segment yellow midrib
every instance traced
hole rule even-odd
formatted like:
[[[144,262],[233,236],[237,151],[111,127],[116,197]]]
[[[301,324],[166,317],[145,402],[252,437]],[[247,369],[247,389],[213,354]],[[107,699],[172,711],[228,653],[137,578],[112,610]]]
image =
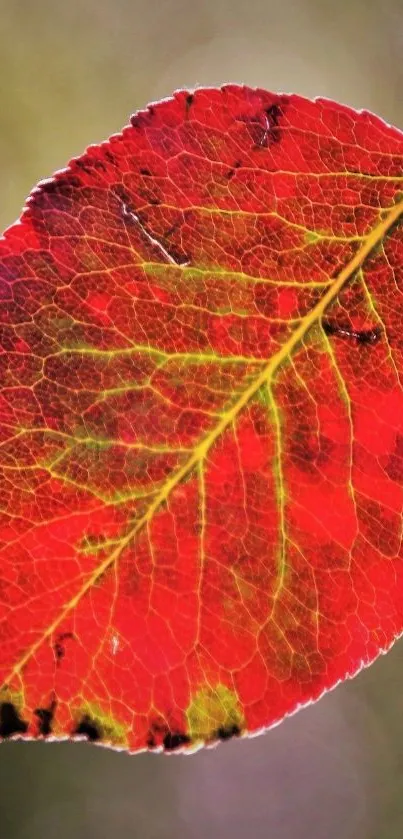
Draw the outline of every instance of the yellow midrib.
[[[145,525],[152,519],[155,512],[168,498],[173,489],[203,460],[214,443],[253,397],[263,384],[269,382],[284,360],[290,356],[295,347],[304,337],[310,328],[319,320],[345,284],[362,265],[369,254],[384,238],[386,234],[403,213],[403,200],[396,204],[379,224],[370,233],[349,263],[345,266],[321,299],[304,319],[277,353],[275,353],[265,367],[234,404],[222,417],[213,430],[202,439],[184,465],[174,473],[154,499],[143,516],[137,522],[116,548],[97,568],[75,596],[63,607],[59,615],[36,642],[32,644],[16,664],[4,681],[3,686],[10,684],[14,677],[18,676],[25,665],[41,646],[55,631],[65,618],[78,604],[85,595],[105,572],[119,557],[122,552]]]

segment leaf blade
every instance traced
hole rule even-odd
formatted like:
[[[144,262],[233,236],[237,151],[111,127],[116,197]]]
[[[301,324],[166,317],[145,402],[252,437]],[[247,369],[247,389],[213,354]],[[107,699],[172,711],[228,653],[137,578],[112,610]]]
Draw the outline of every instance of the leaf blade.
[[[52,708],[53,732],[84,734],[135,750],[145,745],[190,748],[199,729],[204,741],[268,725],[353,670],[363,651],[347,660],[322,651],[324,612],[331,612],[327,591],[319,590],[320,568],[311,558],[310,531],[329,535],[331,550],[351,553],[360,505],[367,511],[359,526],[375,547],[381,528],[373,488],[370,508],[357,489],[355,442],[350,434],[350,478],[341,478],[314,441],[305,447],[290,431],[288,367],[293,366],[293,389],[321,408],[323,426],[323,393],[315,378],[315,352],[339,418],[338,431],[323,437],[328,447],[341,430],[358,423],[357,394],[350,398],[352,372],[345,378],[345,359],[330,346],[332,335],[368,347],[380,341],[378,327],[366,326],[373,301],[351,306],[360,273],[393,231],[403,212],[399,175],[383,173],[397,169],[399,134],[375,119],[336,106],[231,87],[221,91],[198,91],[183,115],[183,95],[135,117],[133,127],[93,150],[34,194],[22,224],[10,229],[3,240],[3,276],[10,265],[14,303],[5,310],[19,339],[7,356],[2,486],[21,481],[18,503],[23,559],[16,555],[5,576],[27,592],[26,569],[34,571],[35,641],[13,650],[13,669],[4,671],[4,705],[9,707],[11,688],[34,732],[33,713]],[[361,167],[361,145],[349,146],[343,133],[362,132],[368,146],[368,121],[376,137],[385,134],[392,149],[389,155],[365,149],[365,163],[383,196],[365,194],[366,172],[328,172],[329,144],[336,164],[355,153]],[[328,222],[316,184],[339,178]],[[35,537],[30,543],[29,507],[23,481],[38,488]],[[68,525],[47,518],[42,494],[66,509]],[[340,533],[340,519],[320,510],[327,496],[345,510],[345,534]],[[309,458],[320,465],[321,488],[312,507]],[[127,673],[124,691],[115,680],[131,663],[138,691],[134,699]],[[53,595],[51,620],[45,625],[39,604],[42,594]],[[277,160],[288,156],[292,135],[296,172],[286,173]],[[259,471],[269,510],[252,511],[263,491],[253,484]],[[46,385],[37,385],[38,365],[32,346],[42,351]],[[319,107],[324,126],[316,158],[314,125]],[[227,171],[228,160],[242,139],[243,162]],[[176,171],[175,201],[167,197],[167,170]],[[58,579],[51,589],[34,570],[41,565]],[[366,198],[356,208],[346,184],[349,179]],[[295,460],[305,461],[305,484],[295,485]],[[301,224],[299,205],[308,186],[312,196]],[[201,101],[206,128],[189,117]],[[33,307],[36,331],[24,326],[27,306]],[[295,190],[308,166],[326,169],[306,175],[295,201]],[[379,640],[396,636],[395,629],[378,629]],[[222,475],[233,498],[233,509],[221,489]],[[322,478],[328,475],[338,487],[331,496]],[[308,435],[299,414],[295,422],[303,441]],[[346,414],[336,405],[345,385]],[[348,313],[340,325],[331,304]],[[345,292],[354,317],[339,302]],[[305,249],[313,248],[319,263],[305,257]],[[201,171],[185,172],[196,157]],[[214,182],[205,177],[216,166],[220,171]],[[272,184],[271,191],[259,192],[259,181]],[[311,591],[298,591],[305,574]],[[217,697],[225,697],[223,713],[217,711]],[[253,184],[252,210],[244,210]],[[284,125],[290,102],[294,121]],[[145,155],[158,171],[143,167]],[[183,193],[187,177],[192,201]],[[341,632],[342,606],[335,614]],[[34,633],[25,619],[25,638]],[[194,153],[204,143],[205,159]],[[105,279],[113,283],[118,306]],[[221,105],[212,118],[212,100]],[[398,473],[396,457],[388,471]],[[251,698],[247,675],[255,685]],[[258,702],[266,683],[266,700]],[[305,491],[303,504],[294,500]]]

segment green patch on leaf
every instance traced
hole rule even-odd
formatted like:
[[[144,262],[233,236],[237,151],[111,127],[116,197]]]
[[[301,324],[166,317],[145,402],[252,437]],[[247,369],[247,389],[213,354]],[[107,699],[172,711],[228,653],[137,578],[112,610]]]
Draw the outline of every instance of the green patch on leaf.
[[[203,740],[226,739],[230,736],[240,733],[244,725],[244,719],[237,695],[223,684],[219,684],[214,688],[208,686],[202,688],[195,694],[188,707],[186,713],[188,727],[187,731],[192,741]]]

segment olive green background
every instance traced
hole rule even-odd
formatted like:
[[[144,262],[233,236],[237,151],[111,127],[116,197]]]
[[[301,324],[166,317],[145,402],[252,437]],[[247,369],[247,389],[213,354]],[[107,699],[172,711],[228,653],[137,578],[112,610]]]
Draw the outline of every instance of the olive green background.
[[[361,108],[367,107],[403,128],[403,0],[280,0],[81,0],[0,0],[0,227],[13,223],[31,187],[85,148],[119,130],[134,110],[181,87],[237,81],[283,91],[328,96]],[[124,755],[86,744],[7,743],[0,745],[0,839],[151,839],[221,837],[260,839],[401,839],[403,832],[403,645],[402,641],[371,668],[263,736],[224,744],[191,756]]]

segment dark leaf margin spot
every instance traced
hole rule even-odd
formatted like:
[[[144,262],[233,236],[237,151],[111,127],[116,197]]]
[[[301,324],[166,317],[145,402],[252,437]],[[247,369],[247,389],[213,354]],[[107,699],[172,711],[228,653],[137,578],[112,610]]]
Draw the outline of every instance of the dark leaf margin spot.
[[[267,108],[265,110],[266,117],[268,121],[268,139],[273,143],[278,143],[281,138],[281,130],[279,124],[280,119],[284,114],[284,106],[288,104],[288,99],[284,96],[280,102],[274,102]]]
[[[164,737],[163,742],[163,746],[166,751],[172,751],[177,749],[183,746],[190,744],[191,740],[189,736],[183,733],[178,732],[174,732],[168,731]]]
[[[188,93],[185,98],[185,111],[186,119],[189,115],[189,113],[192,105],[194,101],[194,94],[192,93]]]
[[[56,704],[56,700],[53,700],[49,708],[44,707],[35,709],[34,713],[38,719],[38,734],[45,737],[51,735],[52,731],[52,724],[57,703]]]
[[[239,737],[241,734],[241,729],[235,722],[226,726],[220,726],[214,734],[214,738],[223,741],[228,740],[234,737]]]
[[[23,734],[27,732],[28,728],[28,722],[22,719],[19,713],[15,707],[11,702],[3,702],[0,706],[0,738],[8,738],[18,734]]]
[[[151,723],[147,740],[147,747],[150,749],[157,749],[162,746],[165,751],[173,751],[178,749],[191,743],[191,738],[186,734],[174,727],[170,728],[166,720],[156,719]]]
[[[89,715],[85,714],[78,723],[76,727],[73,732],[73,736],[86,736],[89,741],[94,742],[98,741],[102,739],[102,733],[99,726],[96,721],[92,720]]]

